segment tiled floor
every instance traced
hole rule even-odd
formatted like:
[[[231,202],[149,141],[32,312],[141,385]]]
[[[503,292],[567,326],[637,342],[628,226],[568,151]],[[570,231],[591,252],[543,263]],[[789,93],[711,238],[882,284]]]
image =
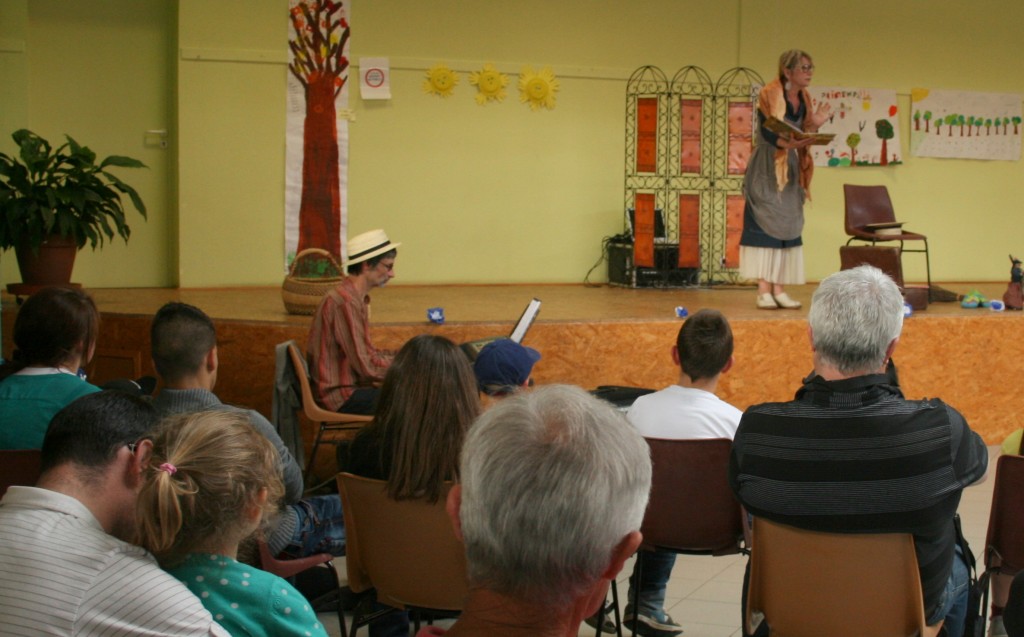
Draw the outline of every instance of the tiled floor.
[[[728,637],[741,635],[740,626],[741,617],[740,602],[743,575],[747,557],[741,556],[708,557],[680,555],[677,560],[667,591],[666,607],[671,616],[684,627],[686,637]],[[990,472],[984,481],[965,490],[959,509],[965,534],[976,556],[981,555],[987,529],[994,477],[995,461],[1000,449],[994,445],[990,450]],[[332,637],[340,635],[337,619],[333,614],[325,613],[320,616]],[[620,597],[625,598],[627,586],[626,580],[633,567],[630,560],[619,577]],[[580,636],[594,637],[595,630],[583,624],[579,632]],[[344,573],[344,564],[339,564],[340,572]],[[360,630],[361,635],[367,635],[366,628]],[[630,635],[629,631],[624,629],[624,635]]]

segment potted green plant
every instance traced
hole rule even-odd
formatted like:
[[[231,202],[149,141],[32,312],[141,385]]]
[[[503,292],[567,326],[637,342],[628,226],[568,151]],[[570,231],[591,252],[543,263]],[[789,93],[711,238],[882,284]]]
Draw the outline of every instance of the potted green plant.
[[[141,161],[123,156],[110,156],[98,162],[95,153],[65,134],[67,142],[54,149],[47,140],[26,129],[21,129],[11,135],[20,150],[16,157],[0,153],[0,250],[15,249],[24,284],[33,285],[68,284],[77,251],[89,243],[93,249],[118,235],[127,242],[130,232],[121,195],[127,194],[136,210],[145,218],[147,209],[135,189],[107,170],[111,167],[136,168],[146,167]],[[39,279],[33,269],[40,267],[44,270]],[[56,264],[56,272],[44,271]]]

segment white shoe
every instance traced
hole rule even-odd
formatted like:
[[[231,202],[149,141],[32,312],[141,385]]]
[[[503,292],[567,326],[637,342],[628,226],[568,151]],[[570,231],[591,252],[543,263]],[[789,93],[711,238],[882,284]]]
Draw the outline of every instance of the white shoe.
[[[798,309],[802,307],[801,303],[792,299],[784,292],[780,293],[773,297],[778,306],[784,309]]]
[[[762,309],[778,309],[778,305],[775,298],[769,293],[758,295],[757,302],[757,308]]]
[[[988,637],[1006,637],[1007,635],[1002,616],[992,617],[989,627],[988,633]]]

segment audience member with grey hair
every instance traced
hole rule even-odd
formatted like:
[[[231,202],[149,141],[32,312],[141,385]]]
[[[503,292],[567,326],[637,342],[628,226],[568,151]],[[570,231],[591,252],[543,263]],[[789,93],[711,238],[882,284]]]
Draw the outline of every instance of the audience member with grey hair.
[[[901,333],[903,305],[899,289],[891,279],[872,266],[863,266],[827,276],[814,294],[809,317],[814,370],[791,402],[754,405],[744,413],[734,440],[729,477],[737,497],[751,514],[803,529],[857,533],[909,532],[913,534],[921,578],[926,622],[936,631],[944,624],[949,635],[961,635],[966,614],[968,571],[956,540],[954,518],[963,488],[983,478],[989,455],[982,439],[971,430],[961,414],[938,399],[906,400],[893,373],[886,373]]]
[[[449,493],[448,508],[457,532],[465,544],[471,592],[460,618],[448,632],[451,637],[474,635],[576,635],[582,620],[594,612],[603,600],[609,584],[641,542],[640,526],[650,490],[651,466],[647,443],[614,407],[575,387],[552,385],[506,399],[485,412],[470,429],[461,455],[461,482]],[[428,627],[420,635],[444,634],[442,630]]]
[[[861,266],[826,278],[814,293],[808,319],[810,325],[815,356],[821,363],[848,375],[857,375],[870,372],[884,366],[899,338],[902,329],[904,306],[903,297],[892,279],[878,269],[870,266]]]

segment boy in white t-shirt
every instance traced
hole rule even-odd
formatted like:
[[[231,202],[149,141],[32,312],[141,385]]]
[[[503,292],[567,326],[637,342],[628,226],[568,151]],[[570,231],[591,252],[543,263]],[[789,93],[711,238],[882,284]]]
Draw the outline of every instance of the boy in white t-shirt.
[[[629,410],[627,416],[645,438],[677,439],[733,438],[742,414],[740,410],[717,397],[714,393],[721,375],[730,369],[733,363],[733,336],[729,323],[718,310],[702,309],[688,318],[680,329],[672,353],[673,362],[681,368],[677,383],[637,399]],[[665,591],[676,557],[675,553],[657,551],[645,553],[639,600],[638,634],[648,636],[665,636],[681,633],[682,629],[664,610]],[[624,622],[631,625],[634,610],[627,605]],[[635,570],[630,582],[631,588],[636,585]]]

